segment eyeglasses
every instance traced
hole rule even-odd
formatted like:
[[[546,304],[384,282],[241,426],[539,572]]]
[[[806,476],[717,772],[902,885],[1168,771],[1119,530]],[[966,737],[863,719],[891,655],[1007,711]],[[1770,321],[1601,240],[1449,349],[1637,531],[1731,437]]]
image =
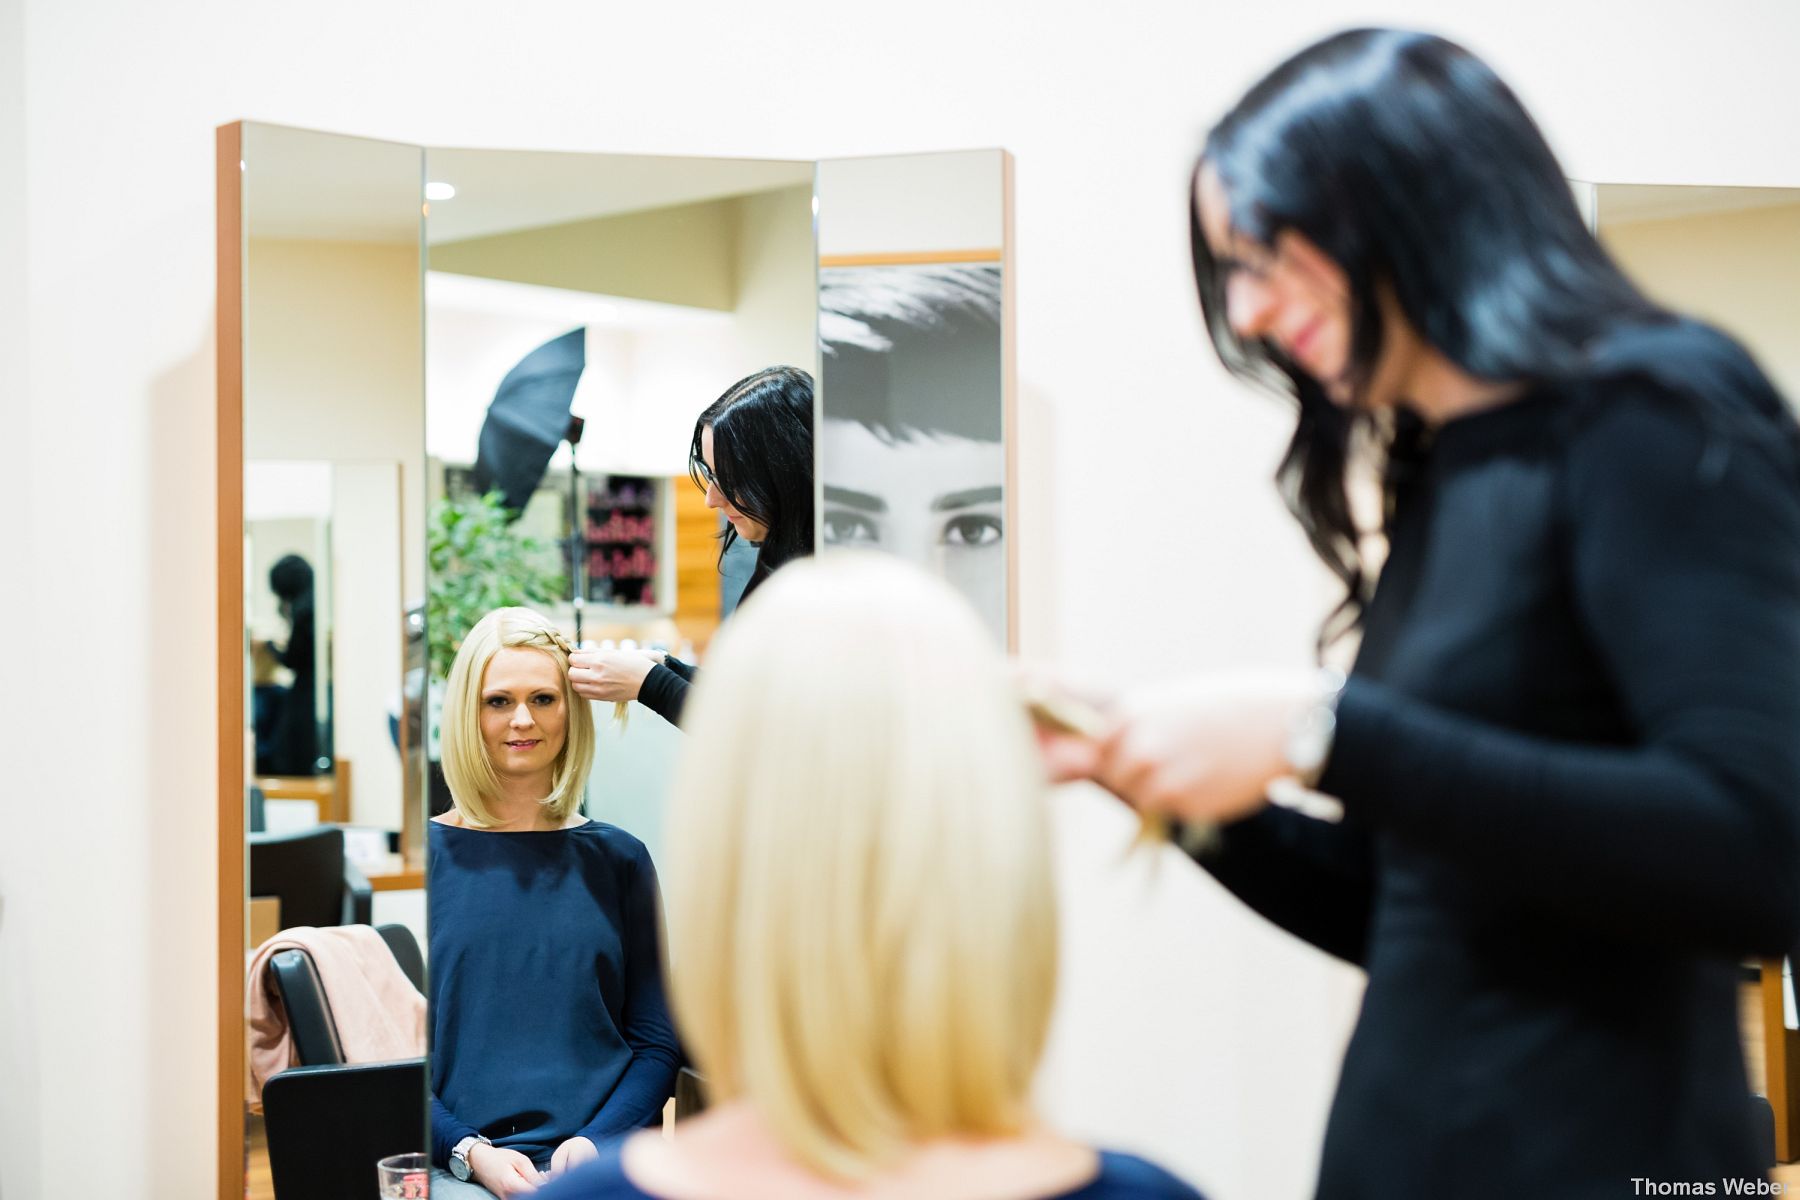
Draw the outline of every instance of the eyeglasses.
[[[1227,283],[1235,276],[1243,276],[1265,283],[1283,261],[1283,255],[1279,249],[1270,250],[1257,246],[1251,254],[1223,254],[1214,256],[1216,267],[1220,280]]]
[[[719,486],[716,476],[704,460],[696,456],[692,461],[692,473],[696,480],[703,488],[709,485],[715,487]]]

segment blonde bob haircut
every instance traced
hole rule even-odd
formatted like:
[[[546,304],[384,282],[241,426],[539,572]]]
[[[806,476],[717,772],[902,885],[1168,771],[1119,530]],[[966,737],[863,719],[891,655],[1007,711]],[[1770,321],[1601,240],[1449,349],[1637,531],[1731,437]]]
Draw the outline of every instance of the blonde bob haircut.
[[[749,1102],[792,1156],[827,1177],[863,1180],[928,1138],[1017,1136],[1032,1123],[1029,1096],[1054,1004],[1057,934],[1042,767],[1009,669],[973,610],[944,583],[896,560],[859,552],[835,552],[786,565],[749,599],[716,640],[687,711],[689,742],[677,773],[670,823],[669,921],[673,1002],[681,1030],[716,1099]]]
[[[578,805],[593,761],[596,737],[589,702],[573,693],[567,675],[570,644],[548,619],[531,609],[511,607],[492,610],[477,622],[460,645],[448,675],[440,725],[444,771],[454,805],[463,823],[474,828],[489,828],[497,822],[487,805],[500,795],[501,784],[481,734],[480,719],[483,682],[488,664],[500,649],[519,647],[535,649],[549,656],[559,667],[566,718],[564,745],[554,765],[552,791],[540,801],[553,821],[565,821]]]

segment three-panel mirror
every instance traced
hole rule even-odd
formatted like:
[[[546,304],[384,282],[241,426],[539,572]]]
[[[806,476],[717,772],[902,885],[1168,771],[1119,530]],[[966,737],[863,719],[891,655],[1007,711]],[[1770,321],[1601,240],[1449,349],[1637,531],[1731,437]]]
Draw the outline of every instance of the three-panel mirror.
[[[376,1195],[376,1159],[431,1148],[431,1131],[462,1127],[435,1090],[509,1030],[475,1006],[448,1012],[471,982],[453,978],[469,941],[495,936],[450,902],[466,877],[433,891],[432,824],[459,821],[443,731],[466,715],[449,676],[458,649],[484,614],[507,605],[534,609],[563,642],[698,663],[774,541],[751,537],[709,441],[697,446],[699,416],[737,382],[772,367],[799,368],[812,387],[807,546],[858,545],[904,554],[951,578],[1005,641],[1011,634],[1007,155],[993,150],[812,163],[424,148],[245,122],[220,129],[221,1196]],[[642,704],[593,703],[594,765],[577,787],[570,828],[590,820],[625,831],[656,860],[680,728]],[[469,1116],[485,1130],[543,1120],[524,1097],[513,1117]],[[493,752],[530,752],[524,733]],[[439,997],[429,1045],[426,996]],[[467,829],[476,838],[532,836]]]

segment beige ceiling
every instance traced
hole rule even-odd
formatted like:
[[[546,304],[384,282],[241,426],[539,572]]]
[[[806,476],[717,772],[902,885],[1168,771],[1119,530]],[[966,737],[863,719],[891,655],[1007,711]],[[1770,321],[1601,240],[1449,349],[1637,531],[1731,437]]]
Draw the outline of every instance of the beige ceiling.
[[[1641,221],[1666,220],[1699,215],[1800,204],[1800,189],[1780,188],[1602,184],[1596,186],[1599,224],[1610,225]]]
[[[450,183],[458,189],[455,199],[432,203],[427,224],[429,242],[453,241],[580,220],[714,200],[812,183],[814,164],[809,161],[739,160],[493,150],[431,149],[427,151],[427,174],[431,180]]]
[[[414,146],[258,123],[246,123],[242,142],[245,224],[250,238],[418,244],[423,152]]]
[[[435,149],[249,122],[243,140],[246,221],[250,237],[408,244],[418,241],[424,179],[452,183],[458,195],[431,205],[425,233],[431,242],[448,242],[599,217],[719,199],[811,183],[815,165],[808,161],[736,160],[499,150]]]

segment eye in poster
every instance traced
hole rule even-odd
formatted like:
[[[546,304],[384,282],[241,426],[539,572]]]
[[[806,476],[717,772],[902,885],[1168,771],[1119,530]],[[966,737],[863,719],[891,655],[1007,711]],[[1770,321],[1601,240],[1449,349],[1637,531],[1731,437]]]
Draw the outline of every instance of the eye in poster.
[[[1007,638],[1004,417],[1000,263],[915,263],[822,267],[820,272],[823,422],[817,434],[825,545],[873,547],[917,562],[945,578],[967,596],[1003,644]]]

